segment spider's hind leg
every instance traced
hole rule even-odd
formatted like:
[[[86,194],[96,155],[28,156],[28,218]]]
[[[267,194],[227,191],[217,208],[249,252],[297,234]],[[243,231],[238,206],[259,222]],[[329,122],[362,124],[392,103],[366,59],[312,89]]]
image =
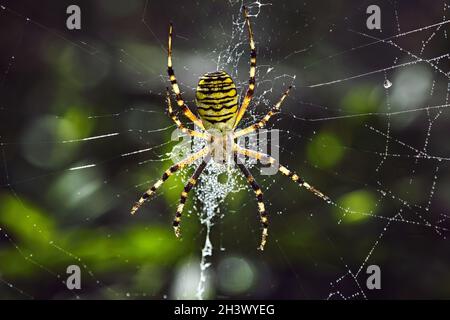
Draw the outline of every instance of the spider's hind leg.
[[[179,204],[177,208],[176,214],[173,222],[173,226],[175,234],[177,238],[181,237],[180,223],[181,221],[182,212],[184,208],[188,195],[188,194],[196,184],[199,177],[203,171],[210,160],[212,156],[207,155],[202,162],[197,168],[194,173],[185,186],[183,191],[181,193]]]
[[[245,165],[238,162],[237,161],[237,165],[244,175],[255,193],[258,203],[258,207],[259,215],[262,227],[262,232],[261,241],[258,249],[262,251],[264,250],[265,245],[267,241],[268,233],[268,219],[267,214],[263,200],[263,193],[261,189],[251,173]]]
[[[289,177],[292,181],[296,183],[301,187],[303,187],[315,195],[323,200],[328,203],[333,203],[331,199],[326,195],[311,185],[307,182],[298,174],[290,170],[284,166],[279,164],[278,160],[272,157],[257,151],[241,148],[236,145],[234,150],[239,154],[251,157],[251,158],[259,160],[263,160],[277,167],[279,172],[285,176]]]
[[[144,193],[131,209],[131,214],[135,214],[145,201],[150,198],[163,183],[172,175],[177,171],[191,164],[198,159],[204,156],[208,153],[209,149],[210,148],[206,147],[196,153],[193,154],[187,158],[173,165],[168,169],[164,173],[160,179],[150,188]]]

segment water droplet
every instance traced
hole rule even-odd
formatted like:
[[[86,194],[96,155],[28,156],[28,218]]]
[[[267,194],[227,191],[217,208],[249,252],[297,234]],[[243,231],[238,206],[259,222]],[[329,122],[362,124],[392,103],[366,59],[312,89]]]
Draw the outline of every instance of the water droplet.
[[[391,87],[392,86],[392,82],[387,79],[384,81],[383,87],[384,85],[384,89],[385,87],[386,89]]]

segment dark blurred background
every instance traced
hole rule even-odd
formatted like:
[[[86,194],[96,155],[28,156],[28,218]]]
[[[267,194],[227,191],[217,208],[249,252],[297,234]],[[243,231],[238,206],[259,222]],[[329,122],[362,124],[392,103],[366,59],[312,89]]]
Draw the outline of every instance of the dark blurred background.
[[[284,177],[255,175],[266,191],[271,219],[269,243],[264,253],[256,251],[260,233],[253,191],[246,189],[230,194],[222,206],[211,233],[213,248],[205,298],[344,299],[450,298],[450,280],[448,231],[450,180],[448,167],[449,145],[449,92],[448,1],[276,1],[266,5],[248,2],[258,50],[257,105],[251,107],[253,114],[264,114],[291,82],[295,88],[272,126],[281,129],[281,162],[296,171],[354,214],[322,202]],[[174,127],[165,112],[167,22],[175,23],[174,66],[188,102],[193,106],[194,90],[200,74],[216,70],[219,55],[223,67],[235,77],[241,91],[245,88],[248,75],[247,34],[241,30],[240,1],[105,1],[0,1],[0,299],[173,299],[194,298],[198,282],[200,257],[206,234],[190,198],[190,212],[183,220],[184,239],[178,242],[170,226],[184,179],[180,176],[168,181],[154,200],[143,207],[137,216],[131,217],[128,210],[138,197],[171,163],[167,156],[176,143],[169,140]],[[82,273],[82,290],[67,290],[65,283],[67,265],[80,265]],[[69,31],[66,27],[66,7],[72,3],[81,6],[81,30]],[[366,29],[366,8],[373,3],[381,7],[382,31]],[[374,264],[381,268],[381,290],[366,289],[367,266]],[[92,164],[96,166],[77,170],[69,169]],[[149,151],[125,155],[144,148]],[[99,139],[82,139],[110,134]]]

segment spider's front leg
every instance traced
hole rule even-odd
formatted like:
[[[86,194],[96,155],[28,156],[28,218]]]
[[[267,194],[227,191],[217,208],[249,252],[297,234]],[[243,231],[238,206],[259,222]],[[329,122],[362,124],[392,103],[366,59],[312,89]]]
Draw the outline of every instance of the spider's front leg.
[[[255,89],[256,83],[255,77],[256,71],[256,48],[253,36],[253,33],[249,17],[247,8],[243,5],[243,13],[247,27],[248,31],[250,47],[250,58],[249,85],[245,96],[241,106],[239,110],[234,124],[233,129],[237,127],[238,124],[242,118],[253,97]]]
[[[131,209],[131,214],[135,214],[137,210],[141,207],[144,202],[152,196],[161,185],[172,175],[179,170],[191,164],[198,159],[204,156],[209,153],[209,149],[210,148],[206,147],[201,150],[193,154],[187,158],[173,165],[168,169],[164,173],[160,179],[149,189],[144,193]]]
[[[172,63],[172,39],[173,27],[171,23],[169,26],[168,49],[168,68],[167,70],[173,91],[175,93],[178,106],[182,109],[183,113],[186,117],[192,121],[199,127],[204,130],[204,126],[202,122],[189,108],[185,103],[182,96],[175,74]]]

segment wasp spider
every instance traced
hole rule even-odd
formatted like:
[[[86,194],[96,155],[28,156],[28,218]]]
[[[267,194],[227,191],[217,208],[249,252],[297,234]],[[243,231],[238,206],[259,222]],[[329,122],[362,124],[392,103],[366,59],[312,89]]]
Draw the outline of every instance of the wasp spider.
[[[242,148],[235,143],[236,139],[264,127],[271,117],[280,110],[281,105],[287,96],[290,88],[286,91],[272,109],[258,122],[241,130],[236,129],[252,99],[255,90],[256,50],[247,9],[243,6],[243,13],[248,31],[250,46],[250,75],[248,88],[240,106],[236,88],[232,79],[226,72],[222,71],[207,73],[200,78],[196,91],[196,99],[198,111],[200,118],[195,115],[185,103],[176,79],[172,63],[172,39],[173,25],[169,24],[168,51],[168,75],[177,103],[184,115],[202,130],[200,131],[188,129],[179,119],[172,109],[170,94],[168,88],[166,98],[170,117],[182,132],[191,136],[203,139],[209,143],[204,148],[172,166],[164,172],[160,180],[144,193],[131,209],[133,215],[147,199],[149,199],[164,182],[177,171],[192,164],[197,160],[202,159],[201,163],[196,169],[194,173],[185,186],[182,192],[173,223],[174,232],[177,237],[181,237],[180,228],[181,216],[189,193],[196,183],[198,179],[210,160],[220,161],[219,154],[223,153],[224,146],[231,146],[233,158],[239,156],[245,156],[269,163],[277,167],[278,171],[325,201],[331,201],[328,197],[302,179],[299,175],[279,164],[275,158],[259,152]],[[264,250],[268,235],[268,218],[263,199],[263,192],[251,173],[244,165],[237,160],[236,164],[242,172],[256,195],[260,220],[262,227],[262,236],[258,250]]]

